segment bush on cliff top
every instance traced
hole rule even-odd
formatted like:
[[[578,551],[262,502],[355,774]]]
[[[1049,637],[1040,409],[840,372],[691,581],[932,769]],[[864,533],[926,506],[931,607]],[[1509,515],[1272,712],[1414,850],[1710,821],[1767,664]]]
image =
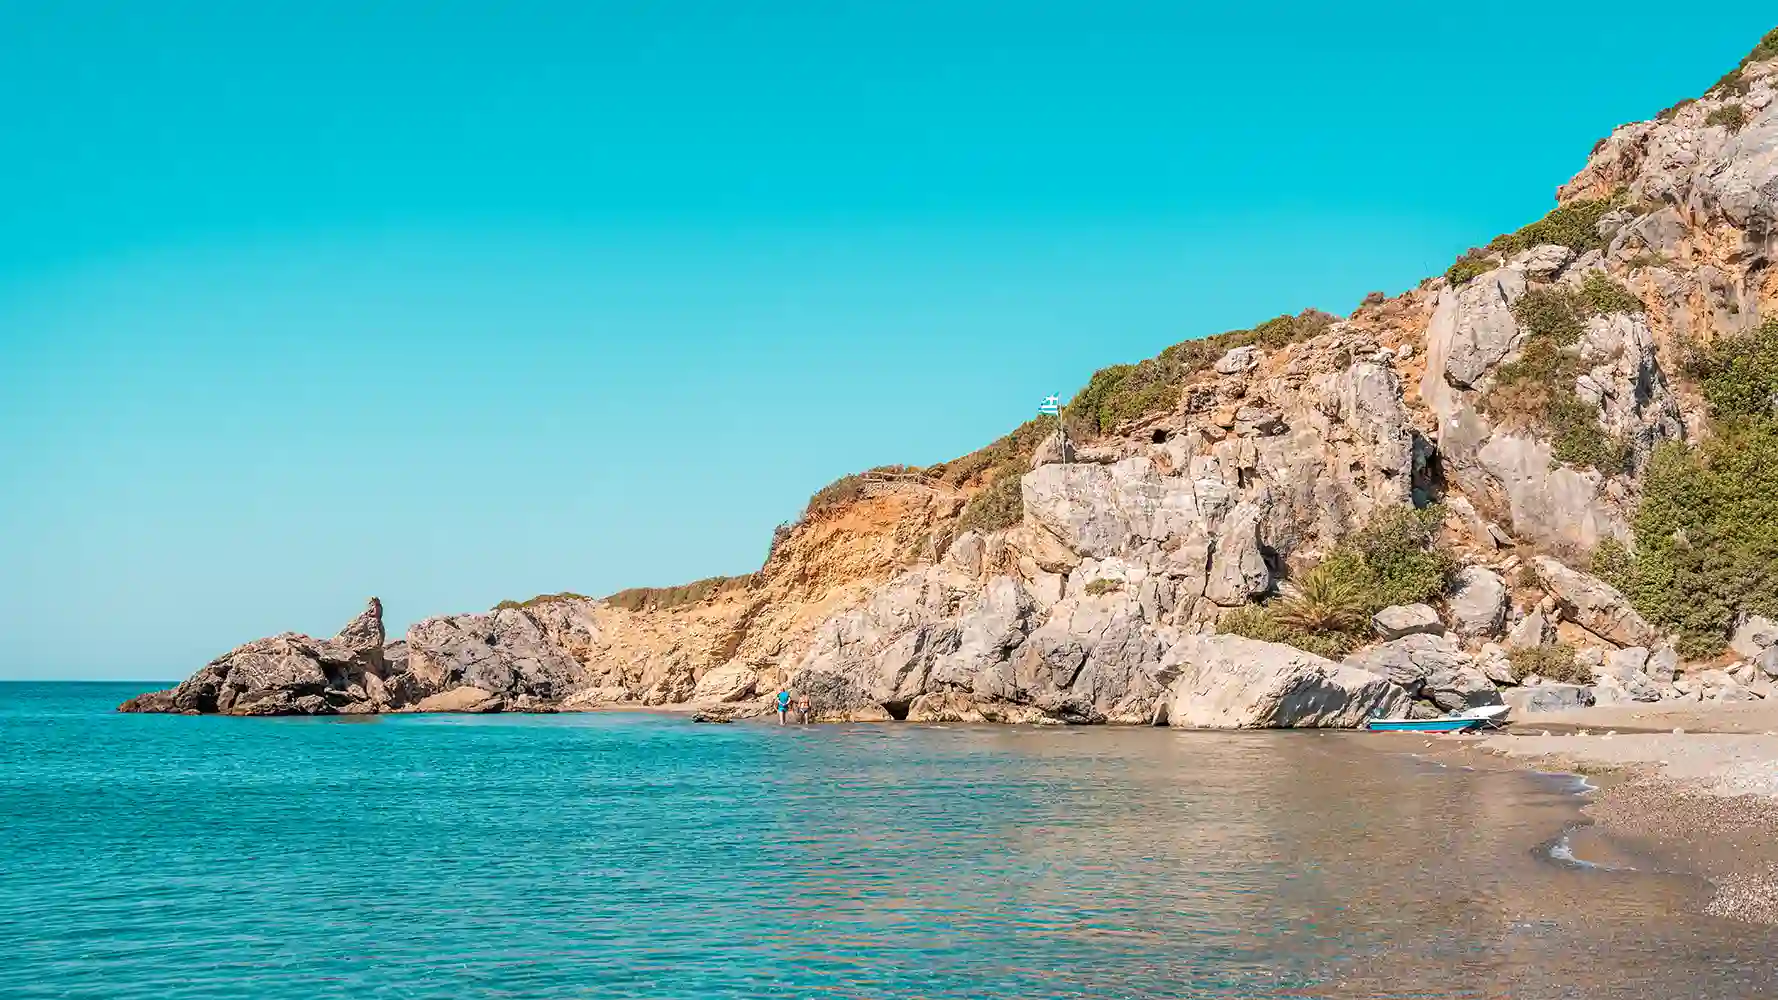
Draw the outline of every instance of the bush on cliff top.
[[[1435,506],[1417,510],[1406,506],[1387,509],[1340,543],[1322,562],[1308,570],[1289,595],[1262,605],[1253,605],[1223,614],[1218,623],[1219,630],[1265,641],[1279,642],[1332,658],[1343,656],[1369,639],[1369,617],[1388,606],[1429,601],[1446,593],[1457,564],[1455,558],[1437,539],[1444,509]]]
[[[631,588],[614,593],[603,600],[609,605],[631,611],[659,611],[698,604],[718,594],[746,588],[756,582],[758,574],[744,574],[737,576],[718,576],[703,579],[679,586],[654,588],[650,587]]]
[[[1496,258],[1503,260],[1532,247],[1549,244],[1565,245],[1577,253],[1604,248],[1605,244],[1596,229],[1605,214],[1624,205],[1626,198],[1621,191],[1608,198],[1575,200],[1552,210],[1545,217],[1514,232],[1498,236],[1484,247],[1467,250],[1446,272],[1446,279],[1452,285],[1460,285],[1497,266]]]
[[[1752,63],[1778,58],[1778,28],[1765,35],[1757,45],[1730,71],[1709,88],[1706,92],[1721,90],[1725,95],[1738,96],[1746,93],[1749,88],[1745,75],[1745,68]]]
[[[1093,435],[1112,432],[1121,424],[1177,406],[1184,384],[1208,369],[1231,349],[1247,346],[1275,349],[1307,340],[1324,332],[1336,317],[1316,310],[1307,310],[1295,316],[1283,315],[1246,330],[1237,330],[1172,345],[1153,358],[1134,364],[1114,365],[1094,373],[1088,384],[1069,401],[1068,410]]]
[[[588,596],[577,593],[567,591],[559,593],[538,595],[522,602],[510,600],[504,600],[495,605],[493,610],[522,609],[534,607],[545,604],[575,600],[588,600]]]
[[[958,533],[974,530],[985,534],[1014,526],[1022,520],[1022,469],[1009,468],[1002,471],[991,484],[971,497],[961,513],[957,525]]]

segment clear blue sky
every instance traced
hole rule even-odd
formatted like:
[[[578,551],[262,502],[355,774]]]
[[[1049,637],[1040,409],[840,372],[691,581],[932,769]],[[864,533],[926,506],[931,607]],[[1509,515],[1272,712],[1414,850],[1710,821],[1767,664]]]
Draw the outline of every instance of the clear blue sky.
[[[284,628],[328,634],[377,593],[395,624],[563,588],[592,593],[755,569],[776,523],[795,517],[809,493],[844,472],[885,462],[933,463],[971,450],[1026,418],[1043,393],[1074,390],[1095,368],[1308,305],[1345,313],[1370,289],[1404,290],[1470,245],[1536,217],[1604,132],[1705,88],[1773,26],[1769,7],[1733,2],[1696,17],[1656,3],[1564,4],[991,2],[412,2],[104,3],[0,4],[0,670],[0,677],[177,678],[236,643]]]

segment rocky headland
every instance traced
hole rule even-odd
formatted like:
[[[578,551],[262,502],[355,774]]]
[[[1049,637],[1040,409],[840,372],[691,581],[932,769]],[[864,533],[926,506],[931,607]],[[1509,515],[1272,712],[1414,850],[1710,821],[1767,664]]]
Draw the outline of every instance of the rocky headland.
[[[779,684],[811,695],[819,719],[1162,725],[1218,728],[1355,726],[1373,712],[1430,714],[1505,701],[1519,717],[1596,705],[1749,703],[1778,695],[1778,623],[1778,577],[1762,560],[1778,556],[1778,497],[1763,497],[1777,479],[1733,466],[1778,455],[1772,410],[1778,379],[1778,31],[1704,95],[1602,138],[1546,217],[1467,253],[1446,272],[1397,297],[1374,293],[1346,318],[1312,311],[1173,346],[1155,358],[1098,372],[1067,406],[1066,437],[1044,416],[974,453],[934,467],[877,469],[836,481],[775,535],[766,563],[754,574],[592,598],[566,593],[425,620],[388,642],[377,600],[332,639],[283,634],[230,650],[174,688],[133,698],[122,710],[253,715],[577,710],[617,706],[689,706],[721,719],[764,713]]]

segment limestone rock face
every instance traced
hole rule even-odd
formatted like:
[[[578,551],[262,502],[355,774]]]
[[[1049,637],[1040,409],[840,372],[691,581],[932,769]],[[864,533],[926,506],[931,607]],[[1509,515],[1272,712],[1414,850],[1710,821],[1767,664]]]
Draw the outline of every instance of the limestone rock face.
[[[407,634],[409,673],[425,688],[440,692],[466,686],[503,696],[530,695],[548,700],[561,699],[576,685],[580,666],[562,647],[546,636],[536,620],[523,610],[507,608],[488,613],[428,619],[412,625]]]
[[[1621,592],[1593,576],[1574,570],[1551,558],[1538,556],[1531,562],[1544,586],[1560,604],[1565,616],[1599,638],[1623,647],[1652,645],[1656,638],[1654,630],[1630,605],[1628,600]]]
[[[331,639],[318,639],[292,632],[247,643],[217,658],[175,688],[140,696],[119,706],[122,712],[212,713],[249,715],[334,714],[370,702],[364,678],[381,675],[385,666],[380,601],[373,597],[364,611]]]
[[[1213,729],[1332,727],[1354,728],[1373,715],[1394,716],[1407,708],[1407,693],[1384,676],[1334,662],[1291,647],[1229,635],[1186,636],[1165,655],[1164,667],[1177,675],[1170,692],[1167,721],[1171,726]]]
[[[1751,620],[1736,636],[1736,675],[1680,674],[1677,655],[1611,586],[1568,567],[1605,539],[1627,541],[1649,454],[1660,442],[1698,437],[1707,416],[1697,394],[1669,386],[1685,345],[1757,328],[1778,311],[1778,59],[1743,66],[1737,95],[1716,90],[1660,119],[1617,128],[1559,194],[1562,204],[1613,197],[1594,229],[1603,245],[1583,252],[1550,243],[1495,257],[1471,280],[1436,276],[1398,297],[1370,296],[1350,317],[1281,325],[1216,358],[1176,352],[1142,373],[1168,372],[1141,410],[1070,445],[1053,434],[1023,455],[1023,433],[936,470],[872,470],[774,533],[766,564],[754,575],[596,600],[563,593],[483,613],[430,618],[389,643],[377,603],[328,640],[287,633],[248,643],[205,665],[178,687],[133,698],[126,710],[274,714],[417,710],[520,710],[698,702],[710,718],[737,719],[768,710],[761,692],[785,684],[812,697],[819,718],[1261,726],[1358,724],[1372,708],[1427,713],[1485,703],[1513,681],[1506,650],[1563,642],[1614,647],[1592,653],[1596,689],[1542,684],[1508,695],[1526,709],[1677,694],[1696,700],[1762,696],[1778,669],[1778,626]],[[1269,597],[1381,512],[1443,500],[1464,566],[1441,608],[1392,608],[1377,617],[1382,644],[1337,664],[1283,647],[1212,634],[1223,615]],[[1530,334],[1513,311],[1528,295],[1578,291],[1602,274],[1629,294],[1600,297],[1571,345],[1573,399],[1625,459],[1592,469],[1562,460],[1536,407],[1491,406],[1504,367],[1523,359]],[[1016,524],[958,532],[960,514],[984,486],[1016,472],[1023,511]],[[1506,580],[1482,564],[1508,556],[1530,565],[1549,596],[1515,613]],[[1746,115],[1743,129],[1719,124],[1731,100]]]
[[[1456,634],[1466,639],[1493,637],[1499,635],[1504,625],[1509,606],[1509,595],[1505,582],[1499,575],[1486,567],[1471,565],[1460,570],[1448,604]]]

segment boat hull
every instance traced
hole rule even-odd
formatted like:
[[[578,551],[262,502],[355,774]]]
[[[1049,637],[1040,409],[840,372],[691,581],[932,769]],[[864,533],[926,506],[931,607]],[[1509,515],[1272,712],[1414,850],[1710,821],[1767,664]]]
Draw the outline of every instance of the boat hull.
[[[1390,720],[1378,719],[1366,720],[1365,729],[1373,731],[1433,732],[1463,732],[1481,725],[1487,720],[1478,718],[1439,718],[1422,720]]]

